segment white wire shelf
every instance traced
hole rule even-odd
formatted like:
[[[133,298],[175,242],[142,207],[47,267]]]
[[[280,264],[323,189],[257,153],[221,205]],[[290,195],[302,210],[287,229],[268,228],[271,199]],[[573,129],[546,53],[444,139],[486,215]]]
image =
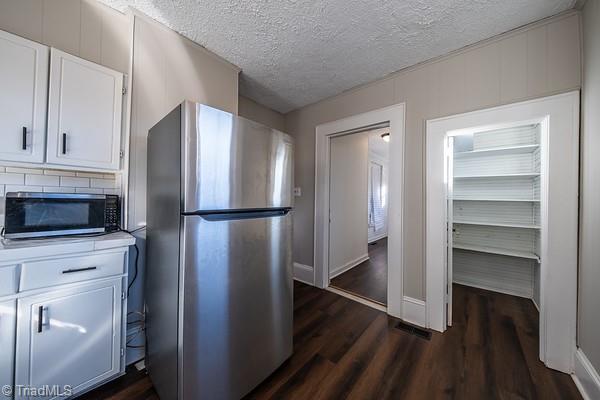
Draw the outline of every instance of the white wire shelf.
[[[510,199],[488,198],[468,198],[454,197],[449,199],[449,200],[460,201],[476,201],[497,202],[540,202],[540,200],[538,199]]]
[[[454,153],[454,158],[460,158],[474,156],[484,156],[492,154],[494,155],[498,154],[518,154],[531,153],[541,146],[538,144],[532,144],[530,145],[526,145],[503,147],[493,148],[460,152]]]
[[[524,173],[502,174],[484,174],[470,175],[454,176],[453,179],[460,179],[483,178],[523,178],[521,177],[528,178],[539,177],[541,173],[530,172],[532,173]]]
[[[508,249],[499,248],[487,246],[479,246],[469,245],[463,244],[453,243],[453,248],[471,251],[482,252],[492,254],[504,255],[509,256],[523,258],[531,259],[535,260],[540,264],[540,260],[539,256],[532,252],[521,251]]]
[[[458,220],[454,219],[452,223],[470,225],[490,226],[503,227],[513,228],[536,229],[541,229],[540,225],[534,224],[530,224],[508,223],[504,223],[488,221],[476,221]]]

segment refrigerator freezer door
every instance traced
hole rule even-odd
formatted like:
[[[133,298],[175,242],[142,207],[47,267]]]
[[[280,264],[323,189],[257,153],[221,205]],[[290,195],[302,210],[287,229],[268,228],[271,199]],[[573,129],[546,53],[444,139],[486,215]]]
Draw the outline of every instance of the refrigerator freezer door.
[[[240,399],[272,373],[292,352],[293,291],[291,249],[291,214],[276,217],[248,218],[239,215],[233,220],[196,216],[183,216],[183,247],[182,260],[184,268],[183,288],[182,345],[180,349],[183,399]]]
[[[203,210],[248,209],[260,209],[276,207],[292,207],[292,178],[293,153],[292,140],[288,135],[257,123],[208,106],[187,102],[184,105],[183,133],[184,137],[182,153],[183,211],[188,213]]]

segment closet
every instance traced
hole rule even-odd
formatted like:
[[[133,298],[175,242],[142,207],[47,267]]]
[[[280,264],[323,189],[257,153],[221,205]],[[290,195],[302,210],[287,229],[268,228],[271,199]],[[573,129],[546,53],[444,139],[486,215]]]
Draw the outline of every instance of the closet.
[[[452,252],[451,262],[453,282],[532,299],[538,308],[540,303],[540,264],[541,212],[540,195],[542,179],[541,162],[540,124],[535,123],[450,137],[451,153],[448,168],[452,179],[448,186],[448,226],[453,229],[449,236]]]

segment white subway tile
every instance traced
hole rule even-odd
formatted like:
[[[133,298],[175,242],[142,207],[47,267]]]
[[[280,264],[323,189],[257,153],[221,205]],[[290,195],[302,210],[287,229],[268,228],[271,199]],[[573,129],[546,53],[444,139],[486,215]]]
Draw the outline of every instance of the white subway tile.
[[[16,185],[8,185],[8,183],[5,187],[5,191],[6,193],[11,192],[17,192],[21,191],[26,192],[40,192],[42,188],[37,186]]]
[[[55,193],[75,193],[75,188],[69,187],[51,186],[42,187],[44,192]]]
[[[102,189],[94,188],[76,188],[76,193],[96,194],[103,194],[103,193]]]
[[[23,185],[24,183],[24,174],[1,173],[0,173],[0,184],[6,184]]]
[[[103,178],[106,179],[114,179],[119,175],[113,174],[103,174]]]
[[[25,185],[44,186],[59,186],[59,176],[39,175],[35,175],[25,174]]]
[[[43,169],[28,168],[12,167],[6,167],[6,172],[9,173],[13,173],[32,174],[36,174],[40,175],[43,174]]]
[[[104,178],[104,174],[100,173],[82,172],[76,172],[76,175],[79,177],[92,178]]]
[[[76,173],[74,171],[58,170],[49,169],[45,169],[44,172],[45,175],[65,176],[69,176],[72,177],[76,176]]]
[[[91,179],[91,187],[100,188],[107,188],[105,189],[115,188],[116,186],[115,180],[101,179]]]
[[[5,172],[5,167],[4,166],[0,166],[0,173]]]
[[[5,187],[4,185],[0,185],[0,197],[4,196],[5,192]]]
[[[120,190],[118,189],[104,189],[104,194],[120,195]]]
[[[61,176],[60,179],[60,186],[79,187],[89,187],[90,185],[90,179],[88,178],[74,177],[65,177]]]

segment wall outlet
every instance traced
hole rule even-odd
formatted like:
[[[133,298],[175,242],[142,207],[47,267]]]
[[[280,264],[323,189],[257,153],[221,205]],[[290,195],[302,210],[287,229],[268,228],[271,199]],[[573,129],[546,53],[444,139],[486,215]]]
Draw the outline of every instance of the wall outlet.
[[[300,197],[301,195],[301,188],[299,187],[295,187],[293,191],[294,196],[296,197]]]

